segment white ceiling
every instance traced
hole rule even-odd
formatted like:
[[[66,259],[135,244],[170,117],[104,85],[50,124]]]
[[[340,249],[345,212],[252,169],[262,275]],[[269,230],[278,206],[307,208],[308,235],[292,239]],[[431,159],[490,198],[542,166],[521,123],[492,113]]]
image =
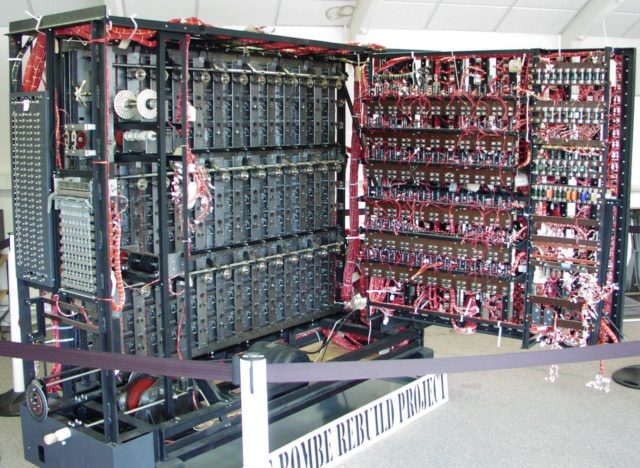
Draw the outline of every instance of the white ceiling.
[[[327,10],[334,7],[348,7],[340,11],[344,14],[351,13],[351,7],[361,8],[365,5],[373,5],[368,13],[368,29],[392,29],[517,32],[537,34],[560,34],[589,2],[602,4],[605,0],[55,0],[4,0],[3,13],[0,19],[0,26],[7,26],[8,22],[26,17],[25,11],[32,12],[36,16],[72,10],[100,4],[107,4],[113,15],[126,16],[137,14],[138,18],[166,20],[176,17],[197,16],[203,20],[218,26],[236,25],[272,26],[348,26],[351,20],[350,16],[328,19]],[[622,0],[616,10],[609,8],[605,14],[606,34],[610,37],[640,38],[640,0]],[[602,16],[596,16],[584,30],[585,35],[603,36]]]

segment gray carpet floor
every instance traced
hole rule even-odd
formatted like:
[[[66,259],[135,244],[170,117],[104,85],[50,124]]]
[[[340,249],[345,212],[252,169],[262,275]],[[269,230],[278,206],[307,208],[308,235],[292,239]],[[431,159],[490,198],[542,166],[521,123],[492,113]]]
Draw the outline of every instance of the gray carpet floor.
[[[603,467],[640,467],[640,391],[620,386],[612,382],[610,393],[606,394],[586,387],[586,383],[593,379],[598,370],[598,362],[560,366],[559,377],[555,384],[545,381],[548,368],[534,368],[503,371],[454,374],[449,376],[450,401],[444,405],[354,456],[340,466],[349,468],[394,467],[532,467],[549,466],[580,467],[588,465]],[[503,339],[498,349],[496,337],[484,335],[460,336],[445,328],[431,327],[425,331],[426,344],[434,349],[437,357],[514,352],[520,350],[519,341]],[[0,418],[0,467],[20,468],[32,466],[23,460],[19,418]],[[0,392],[11,387],[11,368],[9,359],[0,358]],[[626,365],[640,364],[640,357],[606,362],[607,375]],[[640,340],[640,322],[625,323],[624,331],[628,340]]]
[[[20,422],[20,418],[16,417],[0,417],[0,467],[15,468],[31,467],[34,466],[24,460],[22,449],[22,440]],[[12,388],[12,368],[10,359],[2,357],[0,360],[0,394]]]
[[[558,379],[553,383],[545,381],[548,371],[547,367],[449,375],[449,402],[338,466],[353,468],[370,468],[374,466],[397,467],[546,467],[550,466],[575,467],[593,466],[604,467],[640,467],[640,391],[612,383],[608,395],[588,387],[584,384],[593,379],[599,368],[598,362],[560,366]],[[499,350],[496,337],[484,335],[458,336],[448,329],[432,327],[426,331],[426,344],[436,350],[436,357],[499,353],[520,351],[518,341],[503,339]],[[640,364],[640,357],[605,362],[608,376],[622,366]],[[640,340],[640,322],[625,324],[624,330],[627,340]]]

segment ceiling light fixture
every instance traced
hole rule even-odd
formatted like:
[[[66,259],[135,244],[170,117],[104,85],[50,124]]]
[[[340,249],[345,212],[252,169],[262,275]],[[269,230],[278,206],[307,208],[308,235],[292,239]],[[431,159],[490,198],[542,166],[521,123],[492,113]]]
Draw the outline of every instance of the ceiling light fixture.
[[[350,5],[345,5],[341,6],[332,7],[326,10],[326,17],[331,21],[336,21],[342,18],[349,17],[353,15],[354,11],[354,6]]]

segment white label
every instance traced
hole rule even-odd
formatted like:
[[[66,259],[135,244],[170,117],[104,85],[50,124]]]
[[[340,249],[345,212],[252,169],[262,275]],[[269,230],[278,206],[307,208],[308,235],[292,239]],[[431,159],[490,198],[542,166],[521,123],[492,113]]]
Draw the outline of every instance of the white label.
[[[197,113],[196,109],[193,105],[189,104],[187,106],[187,120],[190,122],[195,122],[197,117]]]
[[[109,179],[109,190],[110,196],[117,196],[118,194],[118,184],[116,179]]]
[[[270,468],[311,468],[330,467],[367,447],[448,401],[447,374],[424,376],[354,411],[343,416],[296,440],[276,450],[270,454],[269,464]]]
[[[523,65],[520,59],[511,59],[508,63],[508,69],[510,73],[520,73],[522,70]]]
[[[616,85],[617,79],[616,77],[617,73],[617,64],[615,60],[611,59],[610,61],[609,72],[609,77],[611,85]]]

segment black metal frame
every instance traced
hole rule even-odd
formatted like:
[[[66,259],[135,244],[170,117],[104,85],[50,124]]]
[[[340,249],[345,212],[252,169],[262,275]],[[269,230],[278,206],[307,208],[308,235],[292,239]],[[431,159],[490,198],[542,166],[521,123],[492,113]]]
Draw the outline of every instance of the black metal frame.
[[[369,50],[361,46],[324,41],[303,39],[262,33],[183,23],[174,23],[140,19],[136,19],[135,23],[129,18],[125,17],[109,16],[107,6],[102,5],[74,11],[44,16],[38,22],[34,19],[26,19],[10,23],[10,34],[31,33],[39,26],[39,30],[82,24],[96,20],[109,22],[112,26],[135,27],[142,29],[149,29],[182,35],[187,34],[199,37],[207,37],[218,38],[221,44],[228,44],[234,40],[243,39],[251,39],[261,41],[265,43],[279,43],[283,42],[297,46],[309,46],[351,52],[347,57],[365,56],[369,55]],[[249,45],[236,44],[234,46],[247,47]]]
[[[103,233],[108,232],[110,195],[104,192],[109,185],[109,168],[110,160],[106,143],[108,138],[106,129],[107,123],[105,113],[97,106],[92,106],[92,118],[98,130],[93,135],[93,144],[99,157],[93,164],[93,192],[92,196],[94,219],[96,230]],[[119,429],[116,399],[116,390],[115,375],[113,371],[101,370],[101,380],[105,441],[109,443],[117,443],[119,439]],[[110,274],[109,239],[105,236],[97,236],[96,243],[97,298],[110,298],[111,285]],[[98,311],[100,332],[99,337],[100,348],[109,352],[118,352],[120,347],[113,329],[114,319],[110,301],[101,300],[95,303]],[[104,102],[108,91],[104,85],[106,78],[107,56],[105,41],[94,41],[91,47],[93,75],[99,77],[94,82],[93,96],[99,96],[100,102]],[[93,21],[91,25],[93,37],[102,39],[106,37],[106,25],[104,21]]]
[[[213,448],[221,445],[241,435],[241,416],[225,420],[227,415],[239,409],[239,401],[224,403],[221,409],[206,408],[182,417],[177,423],[173,421],[160,425],[157,431],[158,447],[164,447],[158,459],[163,461],[174,459],[185,461]],[[300,386],[296,389],[273,397],[269,404],[269,421],[274,422],[314,404],[328,397],[341,392],[360,383],[360,381],[339,381],[327,383],[316,383]],[[357,350],[338,357],[334,361],[354,361],[364,359],[386,349],[391,349],[389,353],[383,354],[374,359],[378,360],[401,359],[423,356],[422,333],[421,329],[411,328],[403,332],[379,340]],[[198,424],[219,417],[226,422],[201,432],[195,432],[168,445],[161,442],[165,439],[179,435]],[[400,345],[407,340],[407,345]]]
[[[153,433],[154,447],[153,461],[165,462],[179,457],[186,459],[239,435],[240,418],[229,416],[239,408],[239,401],[223,402],[176,418],[176,398],[183,396],[174,394],[175,379],[165,377],[163,381],[165,422],[153,426],[118,410],[115,372],[102,369],[99,374],[99,388],[83,393],[80,399],[65,399],[59,408],[62,418],[81,409],[96,417],[102,416],[101,422],[80,430],[93,439],[102,440],[106,446],[117,447],[145,434]],[[44,16],[39,23],[29,20],[10,23],[11,58],[17,58],[23,35],[33,34],[36,26],[47,35],[46,68],[47,82],[60,87],[60,58],[55,52],[55,33],[53,28],[78,24],[90,24],[93,39],[90,46],[93,87],[91,91],[97,102],[105,102],[108,91],[106,77],[110,60],[105,28],[109,26],[132,27],[130,18],[108,17],[106,7],[102,6],[58,15]],[[213,41],[222,48],[245,49],[247,44],[235,42],[239,39],[254,39],[269,43],[284,42],[298,46],[311,46],[341,51],[340,57],[347,58],[365,53],[361,47],[193,25],[137,20],[137,27],[158,30],[156,73],[163,77],[167,66],[168,42],[178,46],[182,63],[186,64],[188,55],[188,35]],[[111,161],[106,111],[102,106],[94,105],[91,117],[97,129],[91,135],[91,144],[97,154],[88,170],[60,169],[56,175],[88,178],[92,180],[92,207],[96,233],[109,232],[110,196],[108,192]],[[98,315],[98,330],[68,318],[67,323],[94,334],[100,349],[109,352],[120,352],[120,342],[114,326],[118,323],[109,299],[111,288],[108,236],[96,235],[97,300],[93,301]],[[189,225],[187,184],[183,184],[183,218],[182,247],[171,248],[167,230],[159,229],[159,269],[160,303],[164,336],[161,354],[168,358],[172,357],[171,322],[169,290],[170,284],[168,254],[175,250],[183,254],[185,278],[189,278]],[[271,404],[270,414],[273,421],[356,384],[358,382],[335,382],[300,386],[276,398]],[[393,336],[379,336],[375,343],[340,359],[358,359],[369,356],[383,349],[396,348],[380,359],[400,358],[417,355],[423,343],[420,331],[412,330]],[[29,297],[29,282],[18,278],[22,342],[32,342],[45,336],[43,307],[47,299]],[[167,194],[167,164],[179,158],[168,155],[165,138],[159,138],[157,152],[158,174],[157,195],[160,200]],[[346,94],[344,88],[340,93],[344,100],[337,107],[337,144],[305,145],[305,147],[346,147]],[[166,128],[166,87],[158,85],[157,120],[145,125],[161,134]],[[256,338],[279,331],[283,326],[294,326],[336,313],[336,309],[330,308],[320,314],[276,325],[256,334]],[[344,230],[345,187],[338,179],[336,204],[338,229]],[[194,432],[190,429],[196,424],[219,417],[226,422],[206,431]],[[169,224],[169,211],[166,203],[159,203],[158,214],[160,226]],[[35,377],[33,362],[24,362],[25,380],[29,384]],[[31,311],[32,305],[39,309],[37,332],[32,334]],[[181,128],[187,128],[187,100],[182,99]],[[50,135],[55,131],[55,106],[49,106]],[[305,56],[305,59],[336,60],[328,51],[324,56]],[[187,333],[186,360],[191,358],[191,334]],[[191,397],[194,385],[188,380],[181,385]],[[63,95],[63,90],[49,89],[49,99]],[[183,301],[189,305],[191,290],[186,286]],[[191,308],[186,306],[186,327],[191,321]],[[75,396],[75,389],[68,383],[64,383],[69,395]],[[182,94],[187,95],[187,79],[181,81]],[[187,151],[183,150],[180,159],[187,168]],[[182,147],[187,148],[187,133],[182,133]],[[77,373],[79,369],[64,369],[64,375]],[[277,51],[268,51],[251,53],[277,55]],[[15,82],[12,91],[20,91],[20,84]],[[344,178],[344,168],[336,176]],[[233,147],[215,151],[234,151]],[[166,438],[174,439],[172,444],[167,443]],[[50,156],[53,160],[55,152],[53,147]]]
[[[606,162],[608,158],[609,150],[608,145],[605,145],[602,151],[603,162],[602,167],[602,175],[603,185],[600,191],[601,200],[600,215],[599,215],[601,222],[599,233],[600,252],[599,259],[598,283],[603,286],[606,282],[610,251],[610,246],[612,231],[611,224],[602,221],[611,218],[613,214],[611,208],[605,200],[606,188],[606,184],[608,169]],[[595,320],[593,333],[590,337],[590,344],[597,344],[599,337],[600,325],[604,312],[604,305],[601,301],[597,306],[597,319]],[[609,131],[609,120],[610,108],[608,105],[605,110],[605,120],[603,125],[602,134],[604,138],[608,137]],[[610,73],[611,48],[605,48],[605,60],[607,77]],[[605,88],[604,102],[610,102],[611,88],[610,81],[607,81]]]
[[[164,357],[171,357],[170,342],[170,318],[168,313],[169,307],[169,272],[168,255],[170,251],[168,236],[166,230],[160,228],[159,235],[160,241],[159,264],[160,308],[165,312],[162,316],[163,334],[162,352]],[[166,142],[164,138],[159,138],[158,143],[158,196],[160,200],[167,192],[167,165]],[[158,97],[157,131],[159,135],[164,131],[166,124],[164,120],[166,113],[165,107],[166,99],[166,87],[158,85],[157,89]],[[172,418],[174,414],[173,387],[172,378],[164,377],[163,387],[166,396],[163,408],[167,416]],[[158,47],[157,76],[164,76],[166,61],[166,42],[169,38],[163,34],[158,37]],[[168,207],[166,203],[159,203],[159,226],[168,226]]]
[[[525,300],[525,315],[524,320],[526,325],[523,332],[523,343],[531,343],[530,319],[532,305],[529,297],[529,292],[533,283],[533,273],[529,268],[526,273]],[[533,212],[532,206],[531,191],[530,190],[527,200],[526,214],[528,223],[531,223]],[[532,52],[534,66],[535,65],[539,64],[541,51],[537,49]],[[531,151],[532,162],[537,154],[537,146],[532,144]],[[527,249],[527,265],[530,264],[532,249],[530,244]],[[527,232],[527,243],[530,243],[531,232]],[[539,87],[534,86],[534,90],[539,91]],[[530,186],[531,184],[531,177],[530,179]]]
[[[614,292],[612,296],[612,312],[611,321],[618,332],[622,331],[624,300],[624,290],[623,286],[626,275],[626,260],[627,256],[630,208],[630,192],[632,169],[633,130],[635,85],[636,73],[636,49],[615,49],[614,52],[623,55],[623,65],[622,76],[625,87],[622,102],[620,146],[620,165],[618,169],[619,191],[618,199],[606,202],[617,207],[617,226],[615,235],[616,243],[616,258],[614,266],[614,282],[622,286]]]

